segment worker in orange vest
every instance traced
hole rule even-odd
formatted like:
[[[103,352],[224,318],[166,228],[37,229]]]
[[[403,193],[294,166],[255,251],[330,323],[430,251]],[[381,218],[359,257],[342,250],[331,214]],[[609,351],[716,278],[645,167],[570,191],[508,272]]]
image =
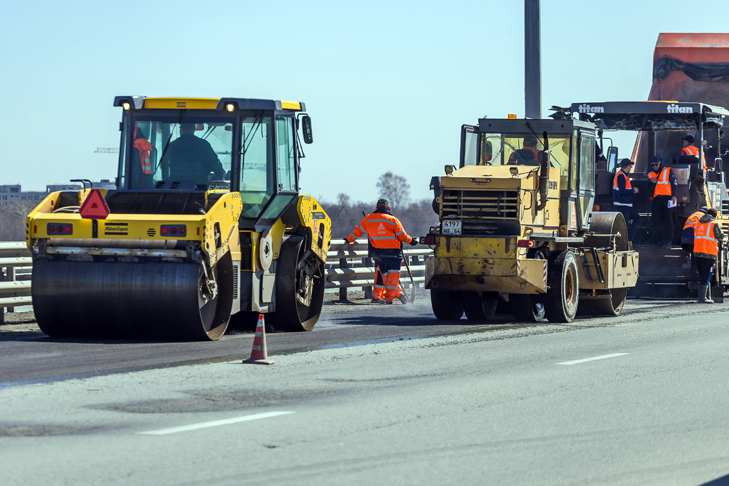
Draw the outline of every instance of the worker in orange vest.
[[[688,216],[682,228],[681,243],[682,248],[689,254],[693,253],[694,229],[704,215],[708,213],[709,209],[708,207],[703,207]]]
[[[700,149],[694,144],[696,143],[695,138],[691,135],[685,135],[682,140],[682,148],[679,155],[693,157],[698,160],[700,155]],[[706,162],[705,154],[701,154],[701,164],[704,171],[708,170],[709,168]]]
[[[133,179],[133,187],[138,189],[143,188],[151,188],[154,183],[152,179],[154,172],[153,161],[151,160],[153,147],[143,132],[139,127],[135,127],[133,133],[132,151],[133,165],[132,169]]]
[[[654,243],[663,246],[670,246],[673,239],[673,213],[672,208],[676,207],[677,200],[674,194],[674,189],[677,184],[676,178],[671,172],[671,167],[664,167],[659,157],[653,157],[650,161],[650,169],[647,174],[648,179],[653,183],[651,215]]]
[[[635,224],[637,219],[637,213],[634,208],[634,196],[638,191],[637,187],[633,186],[629,176],[631,167],[635,164],[632,160],[625,158],[620,161],[619,168],[615,173],[613,180],[612,190],[613,198],[613,205],[616,210],[622,213],[628,225],[629,240],[633,241]]]
[[[697,290],[697,303],[713,303],[711,293],[713,273],[723,236],[719,226],[715,221],[716,211],[714,208],[708,210],[707,214],[702,216],[694,228],[693,258],[699,273],[699,284]]]
[[[404,304],[407,300],[400,287],[400,273],[402,254],[402,243],[408,243],[414,246],[418,243],[406,232],[398,218],[392,215],[389,203],[386,199],[379,199],[374,212],[366,215],[346,238],[348,244],[354,244],[355,239],[366,233],[375,262],[375,285],[373,291],[373,302],[384,302],[391,305],[396,298]]]

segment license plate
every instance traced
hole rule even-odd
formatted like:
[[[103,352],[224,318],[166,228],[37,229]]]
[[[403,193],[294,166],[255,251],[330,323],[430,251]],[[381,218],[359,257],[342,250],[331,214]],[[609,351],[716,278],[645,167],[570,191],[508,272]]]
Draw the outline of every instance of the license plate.
[[[447,235],[461,235],[462,231],[462,220],[442,220],[442,234]]]

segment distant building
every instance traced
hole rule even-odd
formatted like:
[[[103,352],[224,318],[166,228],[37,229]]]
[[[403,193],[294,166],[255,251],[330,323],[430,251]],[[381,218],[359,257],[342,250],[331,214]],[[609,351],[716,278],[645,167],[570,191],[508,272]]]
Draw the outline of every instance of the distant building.
[[[81,186],[77,184],[50,184],[46,186],[46,192],[49,193],[59,191],[73,191],[81,189]]]
[[[61,191],[75,191],[80,190],[82,186],[78,184],[50,184],[46,185],[46,191],[22,191],[21,184],[10,184],[0,185],[0,208],[11,205],[14,203],[35,203],[39,202],[47,195],[52,192]],[[92,187],[96,188],[111,189],[116,189],[115,183],[108,179],[102,179],[99,181],[92,181]]]
[[[10,185],[0,185],[0,206],[11,204],[15,202],[36,202],[41,200],[46,194],[45,192],[37,191],[22,191],[21,184],[14,184]]]
[[[0,185],[0,194],[15,193],[20,193],[21,191],[21,186],[20,184],[17,184],[13,185]]]
[[[92,181],[92,187],[95,188],[114,190],[116,189],[116,183],[108,179],[101,179],[98,181]]]

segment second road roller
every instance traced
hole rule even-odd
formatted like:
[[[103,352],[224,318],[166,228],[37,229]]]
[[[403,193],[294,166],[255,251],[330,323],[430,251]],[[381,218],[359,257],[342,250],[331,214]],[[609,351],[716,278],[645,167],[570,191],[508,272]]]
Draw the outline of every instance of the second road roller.
[[[285,331],[311,331],[319,317],[323,304],[325,263],[331,237],[331,219],[313,197],[299,194],[300,161],[304,155],[302,143],[313,143],[311,120],[302,102],[237,98],[164,98],[117,96],[113,104],[122,110],[116,190],[94,188],[86,182],[81,190],[50,193],[27,217],[27,243],[33,258],[32,298],[35,315],[41,331],[52,337],[107,337],[218,340],[231,323],[249,325],[263,312],[275,329]]]

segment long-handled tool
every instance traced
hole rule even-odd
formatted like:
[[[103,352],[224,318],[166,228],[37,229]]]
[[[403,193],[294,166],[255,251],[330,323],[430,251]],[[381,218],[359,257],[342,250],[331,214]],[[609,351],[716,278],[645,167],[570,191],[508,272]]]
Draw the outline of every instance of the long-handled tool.
[[[410,302],[414,303],[416,298],[416,290],[417,290],[412,273],[410,267],[408,259],[403,250],[403,260],[409,276],[411,283],[411,289]]]

